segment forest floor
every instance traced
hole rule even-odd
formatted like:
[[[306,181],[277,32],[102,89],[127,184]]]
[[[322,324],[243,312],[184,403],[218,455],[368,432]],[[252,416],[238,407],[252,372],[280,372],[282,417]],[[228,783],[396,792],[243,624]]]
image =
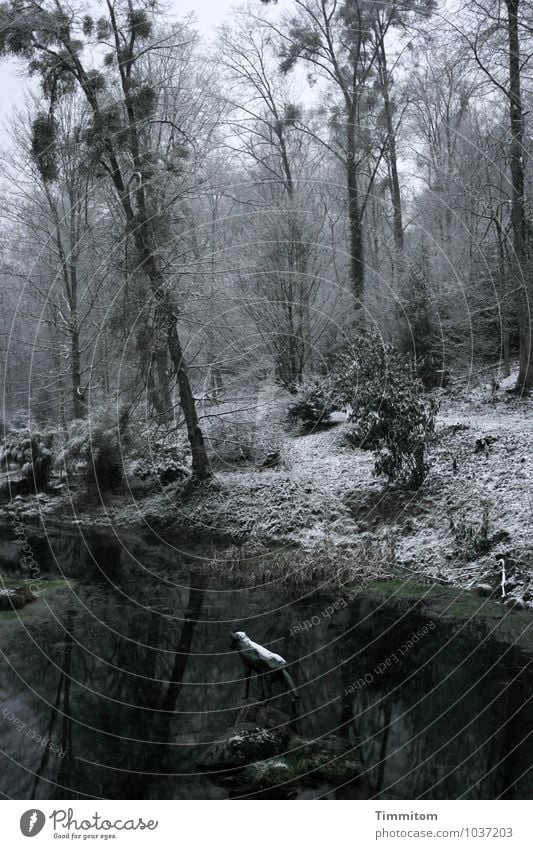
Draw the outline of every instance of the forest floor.
[[[218,469],[212,482],[185,496],[176,483],[154,493],[137,495],[134,490],[107,498],[105,504],[87,504],[82,498],[40,500],[39,509],[41,522],[74,512],[77,524],[136,528],[149,527],[181,542],[251,544],[266,548],[295,545],[311,552],[325,546],[356,552],[373,545],[387,566],[399,567],[436,580],[500,595],[502,557],[505,564],[505,594],[520,604],[533,605],[533,539],[531,534],[533,513],[533,400],[519,399],[506,392],[511,380],[503,382],[494,396],[488,387],[440,392],[436,440],[430,455],[431,467],[423,486],[415,492],[386,486],[373,473],[373,453],[350,448],[345,439],[348,424],[340,413],[329,426],[311,434],[299,434],[285,428],[286,402],[274,389],[262,408],[269,411],[268,420],[255,422],[261,434],[269,433],[263,450],[275,451],[279,459],[274,468],[250,463]],[[19,515],[30,517],[31,505],[19,503]]]

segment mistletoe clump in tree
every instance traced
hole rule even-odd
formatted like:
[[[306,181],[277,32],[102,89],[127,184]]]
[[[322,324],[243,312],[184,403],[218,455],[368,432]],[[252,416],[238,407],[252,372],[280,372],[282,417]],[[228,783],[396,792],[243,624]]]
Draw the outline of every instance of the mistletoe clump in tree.
[[[428,470],[427,451],[434,435],[437,408],[435,401],[424,397],[422,384],[417,377],[413,362],[407,357],[402,355],[391,345],[385,344],[378,334],[369,332],[362,335],[352,347],[340,357],[337,366],[337,390],[340,402],[350,410],[349,419],[353,426],[348,435],[349,442],[355,447],[372,450],[375,455],[375,474],[385,474],[390,482],[398,482],[414,487],[420,486]]]
[[[106,14],[96,20],[86,14],[81,3],[64,5],[58,0],[27,3],[20,0],[10,0],[0,5],[0,55],[17,57],[26,63],[29,72],[40,77],[49,111],[38,116],[33,135],[34,155],[50,179],[54,174],[54,109],[60,98],[73,91],[80,92],[88,107],[92,125],[85,139],[92,152],[95,169],[106,176],[113,190],[123,217],[126,233],[134,244],[136,267],[146,276],[157,310],[157,320],[165,340],[179,390],[180,401],[191,447],[193,476],[199,480],[209,477],[210,471],[205,443],[199,424],[193,393],[177,327],[179,307],[169,289],[162,261],[164,234],[158,224],[161,217],[151,190],[149,127],[156,121],[157,89],[146,70],[150,53],[163,50],[169,39],[153,37],[153,26],[157,16],[157,3],[151,0],[105,0]],[[97,68],[90,57],[103,54],[103,66]]]
[[[387,45],[392,31],[404,32],[421,16],[431,15],[435,0],[392,0],[386,3],[379,0],[294,0],[294,13],[286,15],[275,29],[281,60],[281,70],[287,74],[299,63],[308,70],[308,80],[312,85],[320,79],[328,94],[328,113],[330,134],[327,141],[319,138],[341,163],[346,181],[351,287],[358,310],[365,296],[366,250],[364,227],[365,214],[380,170],[386,163],[390,183],[394,239],[399,265],[404,248],[400,185],[398,170],[396,136],[400,120],[392,91],[393,77],[388,64]],[[265,5],[278,0],[260,0]]]

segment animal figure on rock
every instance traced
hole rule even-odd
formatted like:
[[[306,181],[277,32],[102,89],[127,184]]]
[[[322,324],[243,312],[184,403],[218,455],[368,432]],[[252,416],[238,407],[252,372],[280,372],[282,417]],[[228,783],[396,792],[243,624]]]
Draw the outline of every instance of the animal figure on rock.
[[[283,657],[252,641],[244,631],[230,632],[231,647],[238,651],[246,673],[246,682],[244,699],[249,697],[251,673],[255,673],[260,678],[262,695],[261,700],[266,702],[272,698],[272,687],[275,681],[287,686],[293,701],[299,698],[296,686],[287,669],[287,662]]]

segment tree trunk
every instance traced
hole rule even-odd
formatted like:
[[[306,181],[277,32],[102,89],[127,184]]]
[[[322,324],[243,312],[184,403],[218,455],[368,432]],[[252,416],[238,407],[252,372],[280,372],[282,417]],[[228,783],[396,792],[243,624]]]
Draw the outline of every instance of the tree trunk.
[[[383,34],[381,34],[378,58],[380,69],[383,103],[386,122],[388,147],[387,157],[390,174],[390,191],[393,214],[393,237],[399,264],[402,265],[404,246],[404,236],[401,194],[397,159],[396,136],[393,120],[393,106],[390,95],[386,53]]]
[[[192,465],[193,477],[198,480],[203,480],[210,476],[210,467],[205,443],[198,419],[194,398],[186,364],[184,360],[181,344],[177,330],[177,317],[170,310],[167,315],[167,339],[171,360],[175,369],[179,389],[180,403],[185,419],[192,456]]]
[[[161,314],[161,308],[157,308],[152,335],[152,341],[147,368],[146,381],[147,395],[156,423],[167,424],[173,421],[173,404],[169,379],[168,345],[165,333],[164,318]]]
[[[83,418],[86,411],[85,400],[82,393],[81,384],[81,359],[79,337],[79,327],[76,311],[71,311],[70,322],[71,362],[72,413],[75,419]]]
[[[58,399],[58,422],[65,440],[68,438],[67,411],[67,390],[66,385],[69,375],[65,368],[65,362],[68,354],[68,350],[65,345],[55,323],[57,320],[57,314],[55,310],[51,308],[50,312],[54,322],[47,325],[48,329],[48,338],[53,360],[53,367],[57,375]]]
[[[509,377],[511,373],[510,358],[510,345],[509,320],[507,302],[507,280],[505,254],[504,237],[502,227],[499,220],[495,215],[494,222],[497,233],[498,246],[499,274],[501,297],[503,303],[503,307],[500,312],[501,330],[501,342],[503,366],[503,378]]]
[[[211,472],[206,448],[196,411],[195,401],[177,329],[177,314],[171,300],[165,292],[165,279],[157,259],[157,239],[154,235],[153,223],[154,217],[147,208],[139,138],[139,122],[129,94],[129,72],[135,63],[134,50],[134,41],[130,40],[128,57],[124,56],[120,34],[113,4],[108,1],[110,21],[115,37],[116,54],[123,57],[119,63],[124,101],[129,122],[130,146],[138,186],[133,193],[125,183],[118,160],[115,139],[106,136],[105,144],[111,178],[125,216],[126,229],[133,238],[137,254],[138,265],[147,275],[152,293],[161,312],[170,358],[177,378],[181,408],[185,419],[192,456],[192,473],[195,480],[201,481],[210,476]],[[99,116],[99,103],[87,75],[77,58],[77,77],[95,116]],[[137,212],[132,205],[132,196],[137,200]],[[77,57],[76,53],[69,42],[69,52]]]
[[[72,409],[73,415],[75,419],[83,418],[86,411],[81,389],[81,367],[80,332],[78,314],[78,262],[80,242],[79,224],[78,217],[79,213],[73,189],[69,186],[69,256],[68,267],[65,271],[65,279],[67,283],[67,292],[70,312],[69,323],[71,371]]]
[[[511,375],[510,358],[509,329],[507,322],[504,318],[504,321],[502,331],[502,343],[503,365],[503,377],[507,378]]]
[[[289,269],[294,281],[291,287],[293,295],[296,318],[295,323],[295,379],[297,383],[302,383],[304,370],[308,362],[310,346],[309,333],[310,320],[309,315],[309,299],[307,273],[307,249],[304,243],[300,226],[296,216],[296,210],[290,209],[290,230],[291,236],[289,248]],[[291,205],[294,197],[291,195]]]
[[[519,334],[519,373],[516,386],[517,391],[529,390],[533,385],[533,365],[531,356],[532,340],[530,310],[527,286],[527,266],[528,262],[527,239],[527,223],[524,188],[523,135],[524,126],[521,87],[520,49],[518,23],[518,13],[520,0],[507,0],[509,55],[509,86],[511,138],[510,145],[510,165],[512,189],[511,198],[511,217],[514,254],[517,322]]]
[[[356,303],[356,310],[360,311],[363,304],[365,271],[364,262],[364,252],[361,214],[358,184],[358,172],[356,159],[355,142],[353,135],[349,128],[348,137],[348,152],[346,166],[348,201],[348,208],[350,239],[350,267],[352,290]]]
[[[177,379],[181,407],[184,417],[191,449],[193,478],[200,481],[210,477],[211,471],[205,443],[198,419],[194,397],[182,348],[177,329],[177,314],[168,296],[164,291],[165,280],[160,271],[150,242],[149,223],[145,220],[134,219],[133,235],[138,256],[138,266],[142,268],[147,275],[154,297],[158,304],[158,310],[165,325],[165,333],[170,357]]]

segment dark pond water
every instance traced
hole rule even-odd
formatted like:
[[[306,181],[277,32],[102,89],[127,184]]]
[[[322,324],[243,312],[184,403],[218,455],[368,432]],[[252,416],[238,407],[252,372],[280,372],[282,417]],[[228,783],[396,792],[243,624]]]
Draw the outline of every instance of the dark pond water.
[[[63,575],[73,580],[69,586],[54,585],[20,613],[0,613],[0,792],[8,798],[225,798],[227,793],[196,768],[199,756],[214,736],[234,723],[244,690],[240,660],[229,648],[228,631],[241,630],[287,658],[301,691],[298,732],[306,738],[333,734],[346,738],[362,758],[363,773],[359,782],[339,788],[317,788],[315,796],[333,798],[531,798],[533,792],[532,712],[533,672],[527,638],[532,621],[528,613],[510,613],[499,607],[487,618],[485,600],[460,597],[462,619],[449,615],[449,601],[405,598],[393,588],[383,595],[362,592],[347,602],[337,594],[296,593],[274,584],[245,587],[202,578],[200,556],[181,553],[162,542],[54,530],[46,538],[35,535],[28,540],[42,575],[51,580]],[[4,577],[20,575],[19,548],[7,530],[0,542],[0,570]],[[49,739],[59,752],[38,744],[35,734]],[[278,695],[275,706],[287,710],[287,695]],[[484,607],[473,617],[468,608]],[[337,610],[326,611],[337,600]]]

